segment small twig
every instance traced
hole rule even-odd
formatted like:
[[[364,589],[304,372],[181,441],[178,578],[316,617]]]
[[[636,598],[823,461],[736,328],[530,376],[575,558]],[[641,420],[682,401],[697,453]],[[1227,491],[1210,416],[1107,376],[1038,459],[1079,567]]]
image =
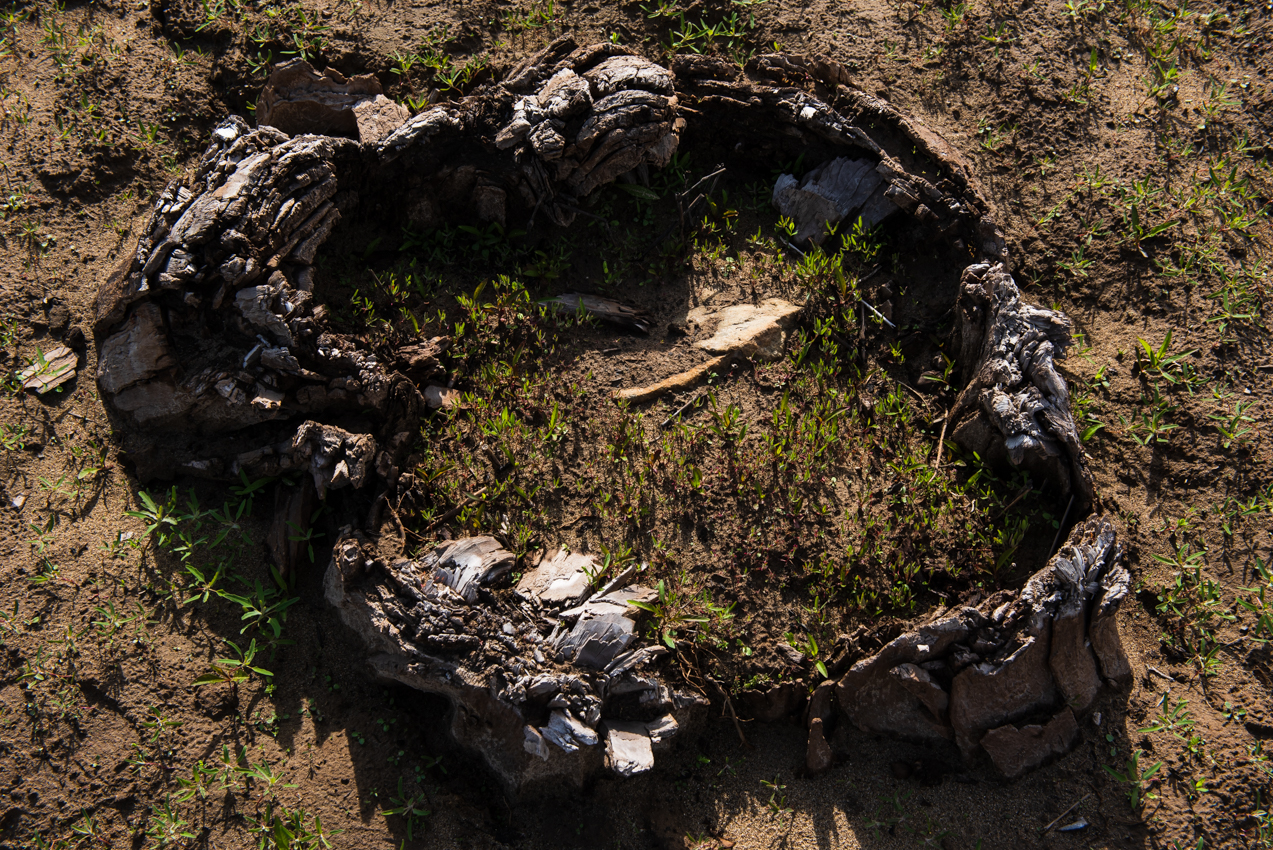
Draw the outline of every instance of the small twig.
[[[533,227],[534,221],[542,203],[544,196],[540,196],[537,200],[526,228],[529,232]]]
[[[751,746],[746,739],[729,695],[725,693],[725,702],[742,745],[744,748],[751,749]]]
[[[1076,809],[1087,799],[1092,795],[1088,793],[1078,801],[1071,806],[1041,830],[1041,834],[1047,833],[1050,830],[1060,821]]]
[[[928,399],[923,396],[919,391],[902,382],[899,382],[901,386],[909,391],[922,403],[926,405],[928,403]]]
[[[706,398],[705,394],[697,394],[684,404],[662,421],[660,428],[666,428],[678,417],[679,417],[692,407],[696,406]]]
[[[557,205],[561,208],[579,215],[601,222],[605,228],[608,236],[613,239],[614,235],[609,221],[605,218],[578,208],[572,205],[560,201]]]
[[[421,532],[419,533],[404,528],[410,535],[421,541],[426,540],[425,536],[460,513],[466,507],[471,503],[479,499],[486,492],[486,487],[482,487],[477,491],[468,495],[458,504],[443,514]]]
[[[1034,488],[1030,485],[1027,485],[1015,496],[1013,500],[998,513],[993,519],[997,520],[1004,515],[1027,494],[1031,492]]]
[[[801,257],[805,257],[805,253],[802,251],[791,242],[780,237],[779,241],[788,248],[796,253]]]
[[[938,446],[934,468],[939,470],[942,456],[944,446],[944,439],[950,416],[947,413],[942,419],[942,426],[938,442]]]
[[[1176,679],[1152,666],[1147,667],[1148,672],[1152,673],[1170,682],[1177,683]]]
[[[1072,494],[1068,503],[1060,524],[1049,552],[1049,557],[1056,552],[1058,543],[1061,535],[1064,531],[1066,522],[1073,505],[1074,495]]]
[[[702,178],[689,188],[678,194],[678,197],[683,199],[686,196],[697,190],[700,186],[708,180],[718,176],[726,171],[726,167],[722,165],[715,171],[707,175]]]
[[[880,313],[877,309],[864,299],[859,297],[859,302],[868,308],[874,315],[891,328],[896,329],[896,325]]]

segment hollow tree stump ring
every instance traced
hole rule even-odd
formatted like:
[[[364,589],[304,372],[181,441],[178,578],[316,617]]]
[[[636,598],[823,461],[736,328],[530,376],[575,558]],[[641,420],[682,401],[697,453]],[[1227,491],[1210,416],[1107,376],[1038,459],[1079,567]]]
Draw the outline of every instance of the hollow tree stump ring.
[[[313,262],[341,218],[371,214],[386,200],[424,224],[453,220],[572,222],[580,198],[627,173],[665,166],[686,135],[716,136],[746,128],[733,150],[754,160],[795,148],[834,164],[806,182],[781,185],[784,200],[866,217],[910,216],[968,256],[958,301],[964,386],[947,428],[954,439],[1047,477],[1086,510],[1093,488],[1074,427],[1066,386],[1052,363],[1070,341],[1070,323],[1062,314],[1024,304],[1007,268],[1007,244],[966,164],[945,142],[882,101],[854,89],[845,70],[831,61],[777,54],[755,58],[745,69],[706,57],[679,57],[666,69],[611,43],[579,47],[563,38],[526,61],[499,83],[413,116],[383,96],[374,78],[318,74],[298,61],[277,68],[258,105],[256,130],[235,116],[220,123],[195,169],[159,194],[140,240],[98,292],[95,323],[101,396],[141,480],[188,475],[212,479],[300,473],[303,485],[275,506],[280,517],[303,517],[332,490],[359,494],[325,577],[326,594],[368,646],[378,675],[451,698],[455,738],[479,751],[513,793],[542,781],[581,781],[605,762],[621,773],[648,768],[647,753],[702,707],[702,700],[668,687],[651,666],[659,651],[632,639],[623,613],[636,588],[599,595],[574,612],[575,629],[548,633],[537,598],[520,607],[501,605],[481,589],[507,557],[493,540],[462,551],[443,547],[422,561],[405,560],[389,509],[413,484],[400,468],[425,406],[418,387],[440,372],[446,339],[422,340],[393,365],[380,362],[357,340],[334,331],[314,293]],[[645,694],[642,720],[606,721],[624,694]],[[530,722],[526,701],[551,696],[551,718]],[[285,534],[270,543],[282,568],[298,555]],[[1084,530],[1100,538],[1102,559],[1112,550],[1112,529]],[[934,716],[928,726],[959,730],[958,721]],[[464,575],[464,592],[437,578]],[[967,753],[981,742],[959,739]]]

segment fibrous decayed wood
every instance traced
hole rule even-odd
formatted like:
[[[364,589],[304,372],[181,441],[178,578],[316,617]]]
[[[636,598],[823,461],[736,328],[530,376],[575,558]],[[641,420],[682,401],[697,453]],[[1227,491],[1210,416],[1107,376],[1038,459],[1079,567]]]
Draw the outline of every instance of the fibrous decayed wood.
[[[407,117],[365,79],[346,80],[295,62],[278,67],[261,98],[256,129],[234,116],[220,123],[195,170],[159,194],[141,239],[97,294],[98,387],[140,478],[192,475],[220,479],[299,472],[298,489],[278,496],[269,547],[284,572],[309,554],[305,527],[318,500],[339,504],[348,528],[337,543],[326,578],[327,596],[368,647],[376,674],[452,699],[454,737],[479,751],[512,791],[546,780],[579,782],[604,762],[623,775],[648,769],[654,749],[682,724],[698,700],[669,688],[651,665],[663,650],[639,637],[632,602],[645,591],[628,585],[595,589],[576,558],[559,560],[543,583],[561,592],[491,591],[514,563],[494,539],[456,541],[415,560],[402,557],[404,532],[391,506],[411,500],[415,478],[399,470],[428,408],[460,403],[447,370],[447,339],[433,339],[385,352],[331,329],[313,264],[336,227],[350,220],[426,229],[453,220],[571,224],[587,194],[620,176],[638,181],[669,161],[687,134],[727,151],[734,161],[761,167],[807,152],[814,172],[784,180],[774,200],[800,204],[800,235],[816,237],[830,220],[909,218],[983,263],[969,270],[961,300],[969,386],[960,400],[956,438],[1003,446],[1003,456],[1090,495],[1062,383],[1051,364],[1069,336],[1063,316],[1022,305],[1002,266],[1006,245],[966,167],[945,144],[882,101],[850,88],[846,71],[831,61],[770,54],[739,67],[705,57],[679,57],[669,70],[610,43],[582,47],[562,38],[474,95]],[[1009,660],[983,653],[986,683],[1052,662],[1031,619],[973,612],[937,628],[925,646],[902,650],[875,687],[915,702],[881,730],[983,743],[989,721],[1004,752],[1036,739],[1065,740],[1064,724],[1009,732],[1018,710],[969,719],[935,667],[937,641],[961,658],[960,641],[986,628],[989,645],[1014,628],[1025,636]],[[1108,615],[1117,600],[1101,547],[1090,544],[1080,584],[1105,588],[1087,632],[1107,678],[1115,675],[1118,636]],[[795,304],[775,314],[739,316],[736,329],[711,342],[730,356],[775,354]],[[1092,688],[1091,670],[1060,657],[1036,686],[1045,703],[1060,692],[1081,702]],[[644,330],[646,316],[584,292],[557,301]],[[727,361],[722,357],[655,386],[619,395],[635,402],[699,380]],[[1046,602],[1048,641],[1072,641],[1073,622]],[[798,700],[796,688],[786,684],[775,706]]]
[[[1093,499],[1093,485],[1070,408],[1068,387],[1054,364],[1071,342],[1072,323],[1064,314],[1024,303],[1014,281],[1003,265],[981,263],[967,267],[962,276],[957,307],[961,323],[960,359],[967,382],[950,414],[953,440],[991,462],[1009,461],[1057,484],[1064,495],[1072,495],[1080,510],[1086,510]]]
[[[827,224],[836,224],[852,216],[860,220],[864,227],[873,227],[898,210],[898,206],[885,196],[886,186],[874,162],[867,159],[852,159],[840,157],[814,168],[800,180],[789,174],[780,175],[773,190],[773,204],[780,214],[793,220],[797,228],[795,239],[799,242],[811,241],[820,245],[827,236]]]
[[[928,743],[953,740],[968,760],[985,753],[1006,776],[1015,777],[1072,748],[1078,737],[1073,714],[1088,711],[1103,687],[1124,688],[1130,681],[1130,669],[1112,616],[1130,588],[1130,577],[1122,565],[1114,527],[1108,519],[1093,517],[1075,527],[1062,549],[1017,594],[997,593],[979,607],[963,609],[895,639],[876,654],[855,664],[837,683],[837,700],[850,721],[860,729]]]
[[[609,758],[610,767],[624,776],[652,767],[651,747],[668,739],[702,704],[698,698],[668,687],[650,665],[667,650],[636,640],[634,599],[649,599],[647,590],[629,586],[574,604],[594,593],[585,572],[591,561],[585,556],[567,556],[548,563],[542,582],[530,570],[522,585],[527,590],[510,603],[482,590],[512,568],[515,558],[492,538],[472,538],[442,544],[419,560],[383,558],[364,535],[348,530],[336,545],[325,579],[325,593],[345,621],[374,654],[371,661],[378,674],[454,701],[451,732],[462,745],[477,750],[513,794],[541,785],[580,784]],[[557,591],[565,584],[578,591],[563,595]]]

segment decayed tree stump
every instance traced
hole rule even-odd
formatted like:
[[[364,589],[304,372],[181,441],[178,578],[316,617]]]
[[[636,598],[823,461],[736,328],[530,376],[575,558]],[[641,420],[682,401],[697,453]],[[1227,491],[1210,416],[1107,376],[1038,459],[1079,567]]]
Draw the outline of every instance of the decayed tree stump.
[[[411,117],[384,98],[374,80],[316,73],[302,62],[279,66],[263,93],[256,115],[289,131],[230,118],[218,126],[196,169],[160,194],[141,240],[97,294],[96,328],[101,395],[141,479],[185,474],[217,479],[300,471],[301,486],[279,493],[270,550],[285,571],[299,558],[296,530],[330,491],[354,495],[325,580],[327,596],[373,653],[376,673],[452,699],[454,736],[479,751],[513,792],[542,780],[577,782],[604,763],[624,775],[649,768],[654,750],[700,702],[667,686],[649,665],[661,651],[637,639],[631,602],[645,591],[635,586],[592,589],[569,560],[546,562],[513,597],[485,589],[511,558],[491,539],[450,543],[418,561],[405,559],[391,504],[408,495],[415,479],[398,471],[427,406],[419,390],[442,373],[446,339],[422,341],[385,357],[332,330],[314,289],[313,261],[341,220],[405,214],[418,228],[453,220],[571,223],[578,200],[607,182],[663,166],[688,135],[747,168],[804,151],[817,173],[783,181],[774,201],[801,210],[803,237],[817,239],[826,220],[907,216],[974,259],[960,297],[967,387],[957,408],[955,438],[1051,477],[1087,502],[1091,488],[1069,416],[1064,384],[1050,363],[1068,341],[1068,323],[1058,314],[1023,306],[1003,266],[1007,246],[966,166],[942,141],[880,101],[851,88],[845,69],[825,60],[777,55],[756,57],[743,69],[705,57],[678,57],[669,71],[610,43],[579,48],[564,38],[532,57],[500,83]],[[923,666],[975,630],[1026,631],[1014,658],[1046,652],[1031,618],[967,612],[891,662],[882,686],[920,701],[883,732],[942,737],[994,751],[980,732],[1017,718],[1017,708],[970,720]],[[1081,582],[1057,590],[1086,612],[1091,582],[1102,588],[1101,612],[1116,605],[1109,533],[1093,529],[1094,541],[1065,550],[1082,553]],[[1045,605],[1053,646],[1073,629],[1058,602]],[[1088,694],[1091,676],[1053,672],[1052,687]],[[1099,616],[1087,631],[1094,645],[1117,635]],[[871,690],[840,685],[844,698],[862,701]],[[637,327],[643,318],[620,311],[613,315]]]

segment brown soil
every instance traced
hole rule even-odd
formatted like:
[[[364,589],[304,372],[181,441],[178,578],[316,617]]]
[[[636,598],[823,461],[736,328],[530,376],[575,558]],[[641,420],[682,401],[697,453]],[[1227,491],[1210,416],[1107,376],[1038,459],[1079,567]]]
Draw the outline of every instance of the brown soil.
[[[1270,7],[1266,4],[1143,5],[1133,0],[947,5],[875,2],[512,5],[503,3],[257,5],[178,0],[138,4],[7,4],[0,19],[1,357],[15,371],[62,341],[83,353],[79,379],[42,398],[10,387],[0,402],[3,539],[0,543],[0,847],[271,847],[274,815],[318,816],[337,847],[684,847],[1273,847],[1273,770],[1261,755],[1273,728],[1273,669],[1250,603],[1273,544],[1273,482],[1268,434],[1273,376],[1268,324]],[[481,767],[442,739],[444,704],[364,676],[361,651],[322,598],[319,567],[298,579],[282,648],[256,662],[274,672],[272,685],[192,686],[241,631],[237,608],[187,599],[177,557],[145,542],[138,492],[144,489],[118,454],[93,382],[92,303],[98,286],[135,244],[154,195],[198,157],[213,126],[228,113],[248,114],[262,83],[261,60],[301,48],[321,67],[378,75],[388,94],[412,105],[473,90],[562,32],[582,43],[616,38],[658,61],[689,24],[732,20],[737,32],[684,45],[736,58],[774,49],[829,55],[851,69],[861,90],[884,97],[937,132],[970,160],[1008,236],[1015,274],[1028,299],[1065,310],[1085,337],[1065,364],[1085,423],[1104,423],[1086,444],[1104,513],[1117,519],[1138,591],[1119,621],[1137,676],[1131,693],[1106,696],[1071,755],[1012,784],[960,764],[956,754],[878,740],[838,725],[833,769],[807,778],[799,722],[743,722],[748,747],[719,708],[648,776],[605,780],[547,801],[507,802]],[[652,382],[706,360],[688,309],[801,293],[789,264],[747,243],[758,227],[773,232],[767,193],[784,162],[721,178],[738,220],[726,238],[668,255],[657,238],[677,217],[670,200],[650,206],[607,188],[571,234],[544,229],[492,241],[493,257],[466,241],[436,270],[425,245],[414,268],[396,243],[410,237],[352,222],[324,249],[319,285],[340,320],[356,331],[369,319],[349,298],[377,290],[367,269],[429,281],[411,307],[424,317],[494,274],[524,272],[537,250],[569,258],[529,283],[537,298],[576,288],[617,297],[651,311],[656,325],[647,338],[601,326],[561,329],[554,391],[575,384],[588,390],[567,413],[578,426],[556,455],[519,474],[565,477],[547,512],[510,517],[528,530],[517,549],[628,541],[658,577],[692,574],[684,589],[738,606],[726,648],[686,650],[681,673],[716,681],[712,696],[795,677],[777,650],[787,630],[809,635],[811,524],[748,542],[749,525],[724,502],[694,502],[682,533],[655,546],[648,528],[597,504],[620,465],[579,436],[624,424],[608,391]],[[1019,582],[1046,559],[1064,503],[1036,491],[1015,514],[1034,523],[1002,572],[984,569],[1000,553],[967,549],[954,525],[894,547],[964,571],[930,568],[917,599],[877,616],[834,598],[825,658],[845,665],[936,606]],[[911,336],[872,329],[868,396],[917,381],[936,355],[958,268],[896,230],[885,241],[898,262],[864,288]],[[786,362],[740,366],[712,382],[719,410],[737,403],[742,421],[761,429],[791,375]],[[844,457],[842,480],[809,487],[842,517],[861,485],[885,512],[882,460]],[[258,495],[235,570],[267,582],[267,490]],[[928,452],[952,395],[906,389],[921,417],[903,439]],[[1160,766],[1137,809],[1106,768],[1123,771],[1131,751]],[[421,527],[478,485],[462,480],[440,483],[417,509]],[[1171,353],[1193,352],[1159,379],[1141,364],[1139,337],[1157,346],[1172,332]],[[1139,423],[1157,384],[1176,428],[1148,446]],[[186,786],[200,764],[216,771],[224,746],[237,756],[228,793],[216,780],[205,797]],[[713,170],[729,141],[686,139],[691,182]],[[450,54],[454,88],[420,64],[403,74],[394,53]],[[506,516],[464,513],[444,531],[499,530]],[[647,435],[692,395],[660,400],[644,414]],[[427,816],[384,815],[417,788]],[[474,451],[474,480],[501,475],[500,459]],[[197,484],[203,505],[242,500],[228,488]],[[1183,699],[1190,725],[1148,732]],[[1144,231],[1175,219],[1161,234],[1129,238],[1132,201]],[[1040,831],[1077,802],[1059,825],[1085,818],[1082,832]],[[1238,439],[1217,430],[1247,403]],[[337,529],[328,522],[314,557],[320,567]],[[401,326],[367,336],[391,346]],[[987,534],[998,516],[969,512]]]

